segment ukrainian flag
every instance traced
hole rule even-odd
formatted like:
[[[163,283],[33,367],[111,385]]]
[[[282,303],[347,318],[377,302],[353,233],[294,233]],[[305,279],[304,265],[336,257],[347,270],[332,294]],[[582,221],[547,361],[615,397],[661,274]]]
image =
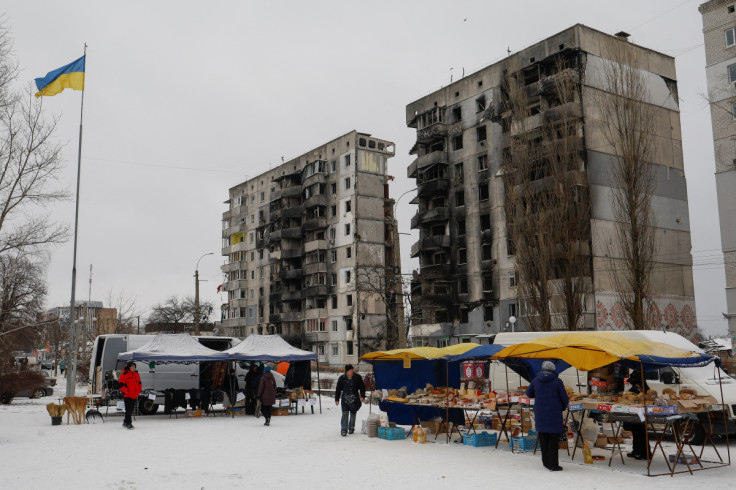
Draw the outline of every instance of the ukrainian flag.
[[[45,77],[35,79],[38,91],[35,95],[36,97],[45,96],[52,96],[57,94],[68,88],[75,90],[84,90],[85,66],[85,60],[86,56],[83,56],[67,65],[47,73]]]

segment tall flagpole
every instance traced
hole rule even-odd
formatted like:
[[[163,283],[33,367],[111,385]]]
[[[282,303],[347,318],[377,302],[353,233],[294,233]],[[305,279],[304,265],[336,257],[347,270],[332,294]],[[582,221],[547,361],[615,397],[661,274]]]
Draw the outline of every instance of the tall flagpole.
[[[70,307],[70,343],[67,368],[67,379],[66,396],[75,396],[77,364],[78,344],[79,334],[75,320],[75,299],[76,277],[77,245],[80,186],[83,118],[84,87],[83,86],[81,101],[80,117],[79,136],[78,161],[76,191],[74,234],[74,243],[72,279]],[[87,46],[85,42],[84,47],[85,70],[84,75],[86,82],[86,50]]]

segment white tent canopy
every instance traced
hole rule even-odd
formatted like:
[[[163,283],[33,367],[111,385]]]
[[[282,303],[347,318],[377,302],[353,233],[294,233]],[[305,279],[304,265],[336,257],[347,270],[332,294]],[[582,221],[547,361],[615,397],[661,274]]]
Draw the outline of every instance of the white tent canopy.
[[[239,344],[225,351],[229,360],[274,361],[274,362],[285,361],[300,361],[317,360],[316,354],[310,351],[302,350],[294,347],[289,344],[278,335],[249,335]]]
[[[137,349],[119,354],[118,359],[122,360],[166,362],[180,363],[210,361],[228,361],[228,355],[224,352],[219,352],[204,346],[187,333],[177,334],[171,334],[159,333],[150,341]]]

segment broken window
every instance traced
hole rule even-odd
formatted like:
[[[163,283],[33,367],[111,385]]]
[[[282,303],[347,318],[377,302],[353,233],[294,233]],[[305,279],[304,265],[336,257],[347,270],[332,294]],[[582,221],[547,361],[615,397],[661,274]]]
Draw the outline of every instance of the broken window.
[[[352,250],[351,247],[347,247],[346,250],[346,258],[351,258],[352,254]]]
[[[486,101],[485,96],[480,96],[482,97],[477,98],[475,102],[476,102],[476,112],[481,112],[485,110],[486,108]]]
[[[458,236],[464,236],[466,233],[466,224],[465,220],[459,220],[457,223],[457,230]]]
[[[480,216],[480,225],[481,231],[486,231],[491,229],[491,218],[490,214],[484,214]]]
[[[467,262],[467,250],[463,248],[462,249],[458,249],[458,264],[466,264]]]
[[[491,255],[492,251],[491,244],[483,244],[482,247],[482,260],[484,261],[491,260],[492,256]]]
[[[486,126],[481,126],[476,128],[476,134],[478,143],[479,142],[485,141],[487,137],[486,130]]]
[[[347,156],[346,154],[344,158],[345,164],[346,168],[347,167],[351,165],[351,156],[349,153]]]
[[[462,118],[461,109],[460,107],[457,107],[452,110],[453,120],[453,122],[457,122],[461,121]]]
[[[351,187],[351,178],[347,177],[349,178],[345,178],[345,189],[350,189]]]
[[[351,212],[351,200],[347,200],[346,202],[345,200],[345,212],[347,213]]]
[[[346,295],[346,302],[347,306],[352,306],[353,304],[353,299],[351,294],[347,294],[349,295]],[[352,329],[347,327],[347,323],[345,328]]]
[[[464,198],[464,191],[457,191],[455,194],[455,205],[459,207],[459,206],[463,206],[465,205]]]
[[[359,138],[359,146],[364,147],[366,146],[366,139],[364,138]]]
[[[482,286],[483,292],[490,292],[493,290],[492,277],[490,274],[487,274],[482,276]]]
[[[331,193],[334,194],[332,195],[337,194],[337,187],[336,183],[331,183]]]
[[[487,154],[482,154],[484,155],[480,155],[477,157],[478,165],[478,171],[483,171],[488,169],[488,158]]]
[[[468,282],[466,278],[464,278],[459,280],[458,285],[459,289],[458,293],[461,294],[467,294],[468,292]]]
[[[463,148],[463,135],[461,134],[452,138],[452,145],[453,151],[457,151]]]
[[[350,235],[351,227],[352,226],[348,223],[349,224],[345,224],[345,234],[346,236]]]
[[[479,188],[479,200],[482,201],[487,201],[489,198],[489,189],[488,185],[481,185]]]

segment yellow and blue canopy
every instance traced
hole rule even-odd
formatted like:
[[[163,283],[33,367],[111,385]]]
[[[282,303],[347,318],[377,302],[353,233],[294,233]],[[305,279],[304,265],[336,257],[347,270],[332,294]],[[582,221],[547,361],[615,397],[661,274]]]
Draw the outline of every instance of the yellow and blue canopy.
[[[57,94],[68,88],[75,90],[84,90],[85,68],[85,60],[85,55],[69,64],[54,70],[48,73],[43,77],[34,79],[38,90],[35,97],[46,96],[52,96]]]
[[[402,349],[397,349],[386,351],[378,351],[365,354],[360,359],[370,362],[377,360],[401,360],[405,359],[418,360],[426,360],[448,358],[464,353],[480,345],[473,343],[463,343],[442,348],[426,347],[422,347]]]
[[[521,358],[532,359],[561,359],[579,370],[589,371],[616,362],[634,367],[641,363],[650,369],[665,366],[684,366],[705,365],[715,361],[713,357],[699,352],[691,352],[659,342],[633,339],[615,332],[569,332],[535,339],[528,342],[510,346],[493,355],[491,359]]]

